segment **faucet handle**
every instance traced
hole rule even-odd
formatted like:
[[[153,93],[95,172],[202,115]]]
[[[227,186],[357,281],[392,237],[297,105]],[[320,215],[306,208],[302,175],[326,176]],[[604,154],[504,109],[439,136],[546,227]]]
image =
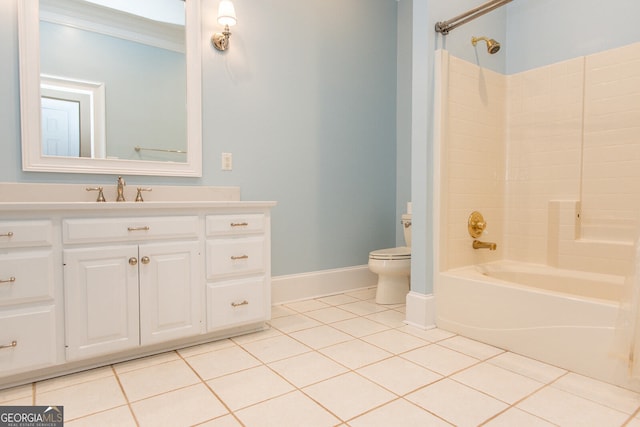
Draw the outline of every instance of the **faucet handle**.
[[[138,187],[137,190],[137,194],[135,200],[137,202],[143,202],[142,192],[145,191],[152,191],[152,188],[146,188]]]
[[[86,191],[98,191],[97,202],[106,202],[106,200],[103,193],[103,187],[99,186],[101,187],[88,187],[87,186]]]

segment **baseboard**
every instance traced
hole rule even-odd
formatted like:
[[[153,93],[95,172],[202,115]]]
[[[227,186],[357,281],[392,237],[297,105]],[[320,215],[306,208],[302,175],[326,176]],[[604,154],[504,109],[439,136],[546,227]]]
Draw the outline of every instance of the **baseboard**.
[[[407,296],[406,301],[406,318],[405,323],[412,326],[422,329],[430,329],[435,327],[435,296],[432,294],[427,295],[411,291]]]
[[[276,276],[272,278],[272,304],[280,304],[305,299],[314,298],[336,294],[369,287],[375,286],[377,282],[377,275],[370,272],[367,265],[290,275]]]

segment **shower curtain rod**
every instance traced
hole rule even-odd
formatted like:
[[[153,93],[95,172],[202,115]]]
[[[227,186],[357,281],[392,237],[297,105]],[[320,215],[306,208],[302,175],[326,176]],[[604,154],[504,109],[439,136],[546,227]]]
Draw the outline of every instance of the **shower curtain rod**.
[[[502,6],[512,1],[513,0],[492,0],[484,4],[468,11],[449,20],[437,22],[435,25],[435,31],[447,35],[452,30],[459,26],[464,24]]]

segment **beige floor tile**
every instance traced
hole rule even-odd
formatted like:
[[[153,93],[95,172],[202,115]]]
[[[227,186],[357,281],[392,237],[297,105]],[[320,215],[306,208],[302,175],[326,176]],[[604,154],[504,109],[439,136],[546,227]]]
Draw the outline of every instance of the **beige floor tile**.
[[[574,373],[569,373],[552,384],[552,387],[574,394],[628,414],[633,414],[640,406],[640,394],[614,385],[609,384]]]
[[[283,317],[296,314],[297,313],[293,310],[284,306],[285,305],[276,305],[272,306],[271,314],[271,318],[273,319],[281,317]]]
[[[496,417],[485,424],[484,426],[489,427],[552,427],[555,425],[540,418],[515,408],[511,408]]]
[[[359,301],[353,303],[345,304],[340,306],[341,309],[351,312],[357,315],[364,316],[388,310],[383,306],[367,301]]]
[[[168,362],[179,360],[180,356],[174,351],[167,352],[156,355],[140,358],[129,361],[116,364],[112,366],[118,374],[120,374],[138,369],[144,368]]]
[[[232,415],[229,414],[204,423],[198,425],[197,427],[243,427],[241,423]]]
[[[361,337],[390,329],[389,327],[362,317],[359,317],[350,319],[330,324],[331,326],[355,337]]]
[[[442,375],[449,375],[480,362],[478,360],[457,352],[440,346],[436,344],[432,344],[427,346],[416,349],[401,355],[404,358],[436,372]]]
[[[330,296],[327,297],[317,298],[317,300],[322,302],[333,306],[337,306],[354,302],[359,301],[359,299],[348,295],[342,294],[338,294]]]
[[[234,411],[292,391],[294,387],[268,368],[264,365],[221,377],[206,382],[222,400]]]
[[[578,426],[585,427],[620,426],[625,422],[629,415],[601,405],[567,392],[551,387],[546,387],[518,404],[516,407],[560,426]]]
[[[310,317],[320,322],[325,323],[332,323],[352,318],[357,317],[357,315],[348,311],[335,307],[323,308],[323,309],[306,312],[305,314]]]
[[[223,415],[229,412],[226,409],[210,390],[203,383],[191,386],[132,403],[132,408],[141,427],[159,427],[163,426],[170,427],[191,426]]]
[[[185,358],[221,349],[235,346],[235,344],[232,340],[228,339],[224,339],[222,340],[214,341],[207,343],[202,344],[188,347],[177,350],[180,355]]]
[[[365,316],[366,318],[383,324],[392,328],[400,328],[405,326],[404,322],[406,318],[405,314],[395,310],[387,310]]]
[[[435,328],[425,330],[417,328],[413,326],[408,325],[398,329],[403,332],[413,335],[430,342],[436,342],[453,337],[455,334],[441,329]]]
[[[321,349],[320,348],[319,352],[339,363],[352,369],[356,369],[364,366],[387,358],[392,356],[392,354],[379,348],[365,342],[358,340],[353,340]]]
[[[76,373],[62,376],[42,381],[36,383],[36,393],[42,393],[86,382],[92,381],[96,379],[111,377],[115,379],[115,375],[111,366],[105,366]]]
[[[289,333],[318,326],[322,324],[315,320],[301,314],[292,315],[276,318],[270,321],[271,326],[285,333]]]
[[[269,364],[269,367],[277,372],[286,379],[297,387],[301,388],[347,372],[347,368],[316,352],[310,352],[304,354]]]
[[[457,351],[480,360],[485,360],[504,352],[504,350],[476,341],[460,336],[456,336],[451,338],[444,340],[438,342],[438,345]]]
[[[349,341],[354,339],[354,337],[327,325],[316,327],[296,332],[291,333],[290,336],[314,349],[318,349],[322,348],[343,342]]]
[[[128,399],[132,402],[170,391],[190,385],[197,384],[200,380],[187,364],[181,359],[172,361],[126,372],[119,375],[120,382],[125,393]]]
[[[322,302],[318,300],[312,299],[308,299],[310,300],[306,300],[290,303],[284,304],[284,307],[293,310],[297,312],[303,313],[329,307],[329,305]]]
[[[310,386],[302,390],[313,399],[345,421],[356,416],[386,403],[396,398],[394,394],[352,372],[350,372],[339,376]]]
[[[4,404],[2,403],[18,399],[28,398],[32,398],[33,394],[33,386],[31,383],[24,385],[10,388],[2,390],[0,390],[0,404]]]
[[[441,427],[450,426],[452,425],[442,420],[413,404],[403,399],[398,399],[372,411],[366,414],[349,421],[349,425],[353,427],[378,427],[401,426],[418,426]]]
[[[393,357],[365,367],[358,369],[357,372],[372,381],[401,396],[414,391],[424,386],[432,383],[442,378],[442,376],[438,374],[399,357]]]
[[[453,379],[475,389],[486,393],[506,403],[512,404],[534,392],[545,385],[527,377],[487,363],[483,363],[464,370],[451,377]]]
[[[74,419],[121,406],[126,404],[125,398],[114,375],[75,384],[45,392],[39,392],[36,387],[36,405],[55,405],[64,406],[64,411],[65,421],[69,421]]]
[[[547,384],[565,374],[566,370],[531,359],[511,352],[506,352],[486,361],[489,363],[528,377],[543,383]]]
[[[277,329],[268,326],[267,328],[261,331],[256,332],[242,335],[231,338],[232,341],[240,345],[246,343],[252,342],[283,335],[283,333]]]
[[[275,337],[252,342],[241,345],[245,349],[255,357],[264,363],[268,363],[283,359],[310,351],[310,348],[288,336],[284,335]]]
[[[406,396],[406,399],[458,426],[477,426],[508,407],[505,403],[499,401],[459,383],[445,378],[440,381]]]
[[[362,340],[381,348],[391,353],[396,354],[403,353],[429,344],[428,342],[416,337],[394,329],[391,329],[361,338]]]
[[[134,427],[137,425],[135,420],[128,405],[125,405],[92,415],[80,418],[69,422],[65,422],[64,425],[70,427],[99,427],[103,426]]]
[[[205,380],[211,379],[240,371],[254,367],[259,366],[261,362],[239,346],[235,346],[186,358],[187,363]]]
[[[277,397],[244,409],[237,412],[237,415],[245,425],[253,427],[266,427],[270,426],[285,427],[292,427],[309,426],[320,427],[325,426],[329,427],[340,423],[338,419],[299,391],[295,391],[285,395]]]

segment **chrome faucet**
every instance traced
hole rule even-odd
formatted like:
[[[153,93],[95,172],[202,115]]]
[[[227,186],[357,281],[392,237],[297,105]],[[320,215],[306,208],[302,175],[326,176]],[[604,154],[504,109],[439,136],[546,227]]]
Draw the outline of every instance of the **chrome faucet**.
[[[116,202],[121,202],[125,201],[124,192],[124,188],[126,184],[125,180],[120,176],[119,175],[117,182],[117,197]]]
[[[497,246],[497,244],[493,242],[485,242],[477,240],[473,240],[473,244],[472,245],[473,249],[488,249],[492,251],[496,250]]]

